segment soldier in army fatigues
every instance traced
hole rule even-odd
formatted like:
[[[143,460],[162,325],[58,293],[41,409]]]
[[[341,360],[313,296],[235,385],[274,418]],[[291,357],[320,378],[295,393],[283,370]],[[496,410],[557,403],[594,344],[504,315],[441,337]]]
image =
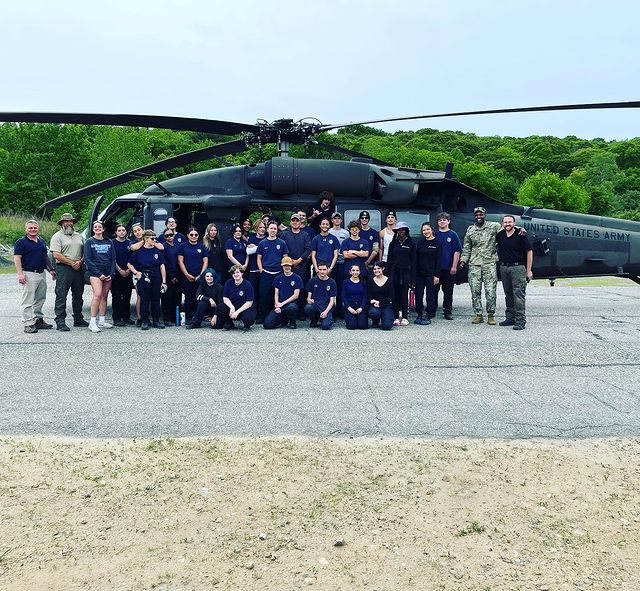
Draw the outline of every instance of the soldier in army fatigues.
[[[468,227],[464,240],[462,253],[460,259],[460,266],[469,265],[468,277],[472,298],[472,303],[476,316],[472,321],[473,325],[483,323],[481,290],[484,283],[488,324],[495,325],[496,293],[497,281],[498,281],[496,264],[497,258],[496,235],[502,228],[501,223],[486,221],[485,217],[486,210],[482,207],[475,207],[474,212],[474,225]]]

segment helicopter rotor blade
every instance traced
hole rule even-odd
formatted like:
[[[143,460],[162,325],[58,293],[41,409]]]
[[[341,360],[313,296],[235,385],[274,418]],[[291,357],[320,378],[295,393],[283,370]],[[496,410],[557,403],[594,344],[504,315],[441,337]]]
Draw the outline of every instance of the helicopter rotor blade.
[[[54,208],[71,201],[95,194],[102,191],[121,185],[134,180],[138,180],[160,172],[224,155],[236,154],[248,149],[245,140],[241,139],[215,145],[185,153],[155,162],[151,164],[128,171],[45,202],[41,207],[43,209]]]
[[[364,158],[372,161],[374,164],[382,166],[393,166],[386,162],[377,159],[371,156],[351,150],[342,147],[327,143],[317,141],[313,140],[310,144],[332,151],[337,152],[357,158]]]
[[[526,107],[480,110],[456,112],[391,118],[363,121],[347,123],[335,125],[326,125],[322,126],[321,131],[327,131],[355,125],[365,125],[379,123],[425,119],[493,114],[556,111],[568,111],[606,109],[640,108],[640,101],[627,101],[625,102],[587,103],[575,104]]]
[[[225,121],[183,117],[127,114],[93,114],[71,113],[19,112],[0,112],[0,122],[73,124],[88,125],[105,125],[170,129],[180,131],[191,131],[222,135],[234,135],[244,132],[256,133],[259,129],[256,125]]]

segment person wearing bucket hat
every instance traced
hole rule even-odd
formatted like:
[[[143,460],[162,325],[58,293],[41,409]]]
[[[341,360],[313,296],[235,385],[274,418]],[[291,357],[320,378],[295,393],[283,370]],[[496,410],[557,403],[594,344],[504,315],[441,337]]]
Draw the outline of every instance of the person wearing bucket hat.
[[[498,279],[497,272],[497,249],[496,236],[503,228],[500,223],[485,220],[486,211],[484,207],[479,206],[474,208],[474,224],[468,227],[464,239],[462,252],[460,258],[460,267],[463,268],[468,265],[468,279],[472,297],[472,303],[475,314],[472,324],[484,323],[482,304],[482,288],[484,284],[486,302],[487,320],[488,325],[495,325],[496,293]],[[517,227],[514,229],[524,236],[526,231]]]
[[[292,271],[294,260],[288,256],[284,256],[281,262],[282,272],[276,276],[273,282],[274,294],[274,308],[269,312],[264,321],[263,325],[265,329],[271,329],[286,325],[292,329],[297,328],[298,306],[298,302],[303,286],[303,282],[299,275]]]
[[[409,226],[404,222],[397,222],[393,228],[395,235],[389,247],[387,263],[390,268],[390,275],[394,289],[394,295],[393,302],[395,319],[394,326],[406,326],[408,322],[408,303],[409,291],[414,275],[416,252],[415,244],[409,234]]]
[[[72,306],[74,322],[74,327],[88,327],[89,323],[83,318],[82,310],[83,304],[83,295],[85,283],[83,266],[84,258],[84,237],[74,229],[74,224],[76,220],[75,216],[65,212],[57,222],[62,227],[51,237],[50,249],[56,262],[56,270],[57,276],[55,292],[55,318],[57,330],[64,331],[70,330],[66,323],[68,292],[72,291]]]

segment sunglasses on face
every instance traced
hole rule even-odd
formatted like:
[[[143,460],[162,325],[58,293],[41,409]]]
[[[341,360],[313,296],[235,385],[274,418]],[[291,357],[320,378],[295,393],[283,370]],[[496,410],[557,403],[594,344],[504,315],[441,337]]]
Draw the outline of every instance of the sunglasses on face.
[[[360,216],[360,219],[370,219],[369,216]]]
[[[189,233],[189,236],[196,237],[198,236],[198,233]]]
[[[164,234],[165,238],[172,237],[174,237],[174,234],[172,233],[168,233],[170,234]]]

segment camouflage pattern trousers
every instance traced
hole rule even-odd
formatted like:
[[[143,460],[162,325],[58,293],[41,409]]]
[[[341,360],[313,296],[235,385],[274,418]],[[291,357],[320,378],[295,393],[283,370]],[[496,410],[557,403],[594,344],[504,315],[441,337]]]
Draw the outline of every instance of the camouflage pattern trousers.
[[[482,315],[482,299],[481,295],[482,289],[482,285],[484,284],[486,303],[486,309],[488,314],[495,314],[496,305],[497,271],[496,263],[493,262],[480,265],[469,265],[468,277],[472,298],[472,304],[475,314]]]

